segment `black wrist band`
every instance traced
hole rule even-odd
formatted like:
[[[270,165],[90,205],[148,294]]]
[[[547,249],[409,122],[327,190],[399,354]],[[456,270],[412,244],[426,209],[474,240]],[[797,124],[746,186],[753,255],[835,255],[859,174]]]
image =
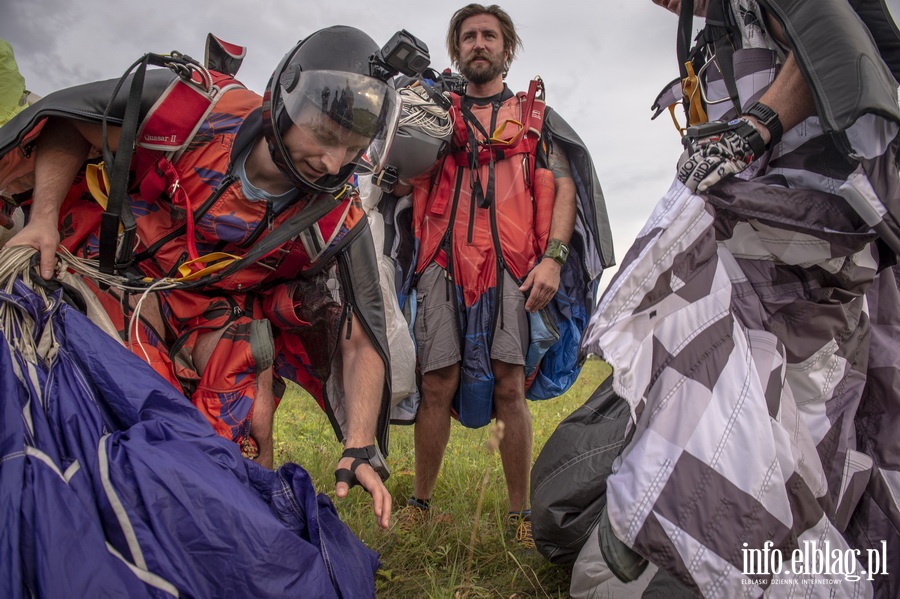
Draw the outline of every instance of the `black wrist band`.
[[[756,102],[749,107],[743,114],[745,116],[752,116],[767,128],[771,136],[767,147],[771,147],[777,144],[782,138],[784,130],[778,114],[774,109],[761,102]]]
[[[748,143],[753,153],[753,160],[757,159],[765,153],[767,147],[759,130],[753,124],[743,119],[739,119],[740,123],[734,132],[744,138]]]
[[[350,468],[351,474],[355,477],[356,468],[362,463],[368,463],[384,482],[390,475],[390,471],[381,454],[374,444],[363,447],[344,448],[341,458],[353,458],[354,460]]]

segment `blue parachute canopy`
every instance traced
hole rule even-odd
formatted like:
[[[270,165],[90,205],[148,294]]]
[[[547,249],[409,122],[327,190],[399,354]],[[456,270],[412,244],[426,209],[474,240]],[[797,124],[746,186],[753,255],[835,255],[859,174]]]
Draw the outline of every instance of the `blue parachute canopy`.
[[[340,519],[328,497],[316,494],[307,473],[294,463],[272,472],[242,457],[236,445],[218,436],[191,403],[143,362],[62,300],[64,290],[47,291],[9,273],[9,249],[0,252],[0,280],[15,281],[0,292],[0,507],[0,597],[254,597],[373,597],[377,554],[365,547]]]

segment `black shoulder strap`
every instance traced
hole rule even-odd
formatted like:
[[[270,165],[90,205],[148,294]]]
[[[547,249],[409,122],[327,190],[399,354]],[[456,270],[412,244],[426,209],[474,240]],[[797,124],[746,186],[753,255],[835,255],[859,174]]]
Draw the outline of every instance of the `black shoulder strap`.
[[[736,35],[736,26],[730,10],[726,8],[725,3],[729,0],[711,0],[707,9],[706,28],[707,42],[714,46],[715,60],[737,114],[739,116],[742,111],[734,70],[733,56],[734,52],[734,35]]]
[[[677,55],[679,70],[682,79],[688,78],[688,74],[685,65],[688,60],[691,45],[693,22],[694,0],[683,0],[680,7],[677,42]]]
[[[174,52],[170,55],[146,54],[132,64],[115,86],[102,116],[103,157],[106,168],[110,168],[110,187],[107,206],[101,218],[99,237],[99,269],[106,274],[113,274],[118,266],[130,264],[134,246],[136,223],[127,200],[132,159],[136,145],[146,73],[149,65],[164,67],[171,69],[184,78],[190,78],[194,67],[199,66],[197,62],[188,56]],[[116,153],[112,153],[108,145],[108,125],[111,119],[111,112],[121,89],[133,71]],[[120,247],[118,241],[119,224],[123,227],[123,237]],[[117,256],[117,246],[121,248]]]
[[[99,237],[99,268],[103,274],[112,274],[115,269],[119,225],[122,224],[124,232],[122,248],[133,248],[136,223],[126,199],[131,161],[134,150],[143,85],[150,55],[146,54],[129,68],[128,73],[137,68],[132,79],[119,139],[117,152],[113,155],[108,145],[107,127],[110,109],[125,79],[124,76],[116,87],[103,115],[102,126],[103,146],[102,151],[105,164],[112,165],[108,203],[101,218]]]

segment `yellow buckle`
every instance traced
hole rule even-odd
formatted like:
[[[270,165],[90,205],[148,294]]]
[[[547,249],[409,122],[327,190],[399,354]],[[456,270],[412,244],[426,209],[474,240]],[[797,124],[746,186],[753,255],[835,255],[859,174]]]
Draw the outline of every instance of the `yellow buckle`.
[[[197,279],[207,275],[215,273],[224,269],[241,258],[234,255],[223,252],[212,252],[212,253],[187,261],[178,267],[178,276],[176,279],[182,281],[188,281]]]

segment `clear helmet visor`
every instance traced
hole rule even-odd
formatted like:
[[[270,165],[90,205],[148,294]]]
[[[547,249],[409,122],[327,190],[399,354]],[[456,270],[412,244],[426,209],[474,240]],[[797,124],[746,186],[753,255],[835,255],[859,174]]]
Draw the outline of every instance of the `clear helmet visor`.
[[[284,112],[279,121],[279,129],[291,168],[314,187],[331,188],[346,181],[353,172],[377,172],[382,168],[399,120],[401,102],[398,93],[384,82],[369,76],[339,71],[317,70],[296,72],[282,79],[280,92]]]

